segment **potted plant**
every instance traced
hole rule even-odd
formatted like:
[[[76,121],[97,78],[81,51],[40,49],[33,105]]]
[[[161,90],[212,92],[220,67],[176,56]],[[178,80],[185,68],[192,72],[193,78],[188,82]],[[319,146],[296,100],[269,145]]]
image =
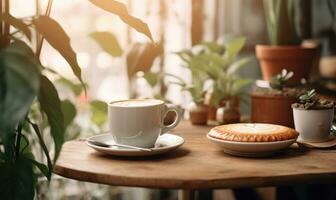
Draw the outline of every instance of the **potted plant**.
[[[199,55],[191,50],[185,50],[175,53],[183,60],[184,64],[183,66],[189,69],[191,74],[191,84],[186,83],[183,79],[177,76],[169,74],[167,74],[176,80],[169,83],[176,84],[181,86],[182,91],[187,91],[191,94],[192,101],[189,105],[188,109],[189,113],[189,118],[191,123],[197,125],[206,125],[208,118],[208,105],[204,104],[204,100],[205,90],[204,85],[208,78],[206,74],[201,70],[195,67],[193,63],[197,60]]]
[[[306,142],[323,142],[329,140],[332,134],[330,134],[334,116],[334,112],[335,104],[334,102],[325,100],[318,98],[314,89],[308,91],[299,97],[299,102],[292,105],[294,118],[295,128],[300,134],[301,139]]]
[[[252,122],[257,123],[266,123],[277,124],[286,126],[294,128],[293,115],[291,105],[296,102],[298,97],[302,91],[302,89],[296,88],[291,88],[285,87],[288,82],[293,76],[293,72],[289,72],[284,69],[279,74],[275,75],[269,83],[269,88],[257,88],[252,91],[251,96],[252,100],[251,105],[251,118]]]
[[[22,19],[10,15],[10,0],[0,1],[1,12],[0,25],[0,58],[1,62],[0,69],[0,190],[2,199],[34,199],[36,185],[39,177],[45,176],[47,180],[51,179],[53,168],[66,138],[66,130],[77,111],[69,101],[61,101],[53,80],[49,74],[56,74],[52,69],[42,63],[39,59],[44,39],[62,55],[83,87],[86,87],[81,76],[81,69],[77,61],[76,54],[71,47],[69,38],[61,26],[50,15],[53,0],[48,0],[46,13],[41,15],[36,10],[36,15]],[[123,3],[112,0],[107,1],[95,0],[89,0],[95,5],[118,16],[126,23],[151,38],[147,25],[138,19],[128,14],[126,7]],[[32,139],[38,142],[38,149],[32,149]],[[36,152],[43,152],[43,157],[39,159]],[[52,141],[53,145],[47,145],[47,138]],[[32,39],[32,35],[36,36],[36,45]]]
[[[197,62],[192,63],[194,67],[205,72],[208,76],[212,83],[212,87],[207,93],[206,97],[206,102],[209,106],[209,111],[208,120],[213,121],[217,121],[217,108],[221,107],[225,107],[226,104],[230,104],[231,110],[234,109],[239,112],[240,99],[244,96],[244,88],[252,83],[251,79],[241,78],[237,73],[241,68],[246,66],[249,61],[250,63],[250,58],[246,57],[237,59],[238,54],[244,46],[246,39],[243,37],[238,37],[236,38],[229,38],[222,45],[218,42],[205,42],[200,44],[204,50],[198,57]]]
[[[281,71],[284,67],[288,70],[294,72],[294,77],[287,83],[291,85],[296,85],[300,84],[302,78],[308,79],[310,72],[316,58],[317,49],[315,45],[307,45],[305,46],[301,45],[301,41],[297,35],[294,17],[295,15],[295,10],[294,1],[288,0],[284,0],[280,1],[276,0],[264,0],[264,6],[269,38],[271,45],[256,45],[256,55],[260,62],[262,71],[263,79],[269,81],[273,76]]]

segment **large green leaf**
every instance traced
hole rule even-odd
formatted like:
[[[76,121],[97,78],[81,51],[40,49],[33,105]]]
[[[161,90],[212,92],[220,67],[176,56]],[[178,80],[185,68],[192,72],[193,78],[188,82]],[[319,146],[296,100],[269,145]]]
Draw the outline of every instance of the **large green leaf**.
[[[120,57],[123,53],[123,51],[116,37],[112,33],[108,32],[94,32],[90,34],[90,38],[91,36],[100,46],[103,50],[111,55],[111,56],[116,57]]]
[[[139,71],[147,72],[150,70],[155,58],[162,54],[163,50],[163,49],[162,45],[157,46],[151,43],[135,43],[127,54],[127,59],[128,77],[130,78]]]
[[[1,198],[4,199],[16,200],[29,199],[34,199],[34,193],[36,181],[36,175],[34,174],[33,167],[31,160],[23,154],[19,154],[19,155],[14,162],[7,160],[3,163],[0,163],[0,184]]]
[[[130,26],[139,32],[145,35],[153,42],[154,42],[152,36],[152,35],[148,27],[148,25],[139,19],[130,15],[128,12],[126,5],[118,1],[112,0],[88,0],[92,3],[98,7],[108,12],[118,15],[122,21],[123,21]]]
[[[21,20],[10,15],[8,15],[4,14],[0,15],[2,20],[11,25],[22,32],[30,41],[31,39],[31,32],[27,24],[26,24]]]
[[[0,52],[0,123],[0,137],[5,138],[4,134],[9,130],[14,129],[18,122],[24,118],[30,108],[32,103],[38,92],[40,83],[40,73],[38,69],[38,62],[30,49],[25,43],[16,41]]]
[[[58,22],[57,22],[53,19],[47,16],[40,16],[40,17],[34,20],[34,23],[38,32],[47,40],[49,44],[59,52],[69,64],[71,66],[72,70],[75,75],[81,82],[84,86],[84,83],[81,76],[81,69],[78,63],[76,55],[70,44],[70,39],[65,32]]]
[[[56,160],[60,152],[62,145],[64,141],[65,128],[64,123],[64,118],[61,106],[61,102],[60,100],[56,89],[52,83],[47,77],[43,76],[41,76],[41,85],[40,92],[38,98],[38,99],[40,103],[41,110],[46,114],[50,127],[50,133],[54,140],[55,148],[54,163]]]

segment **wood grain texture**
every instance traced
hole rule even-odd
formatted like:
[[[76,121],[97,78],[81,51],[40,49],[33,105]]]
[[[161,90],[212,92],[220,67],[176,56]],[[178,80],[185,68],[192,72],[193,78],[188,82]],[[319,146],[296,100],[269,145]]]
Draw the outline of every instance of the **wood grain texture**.
[[[153,157],[141,158],[125,158],[103,155],[96,152],[85,144],[84,141],[71,141],[64,144],[62,151],[56,166],[54,172],[62,176],[83,181],[122,186],[131,186],[155,188],[188,189],[205,189],[228,188],[283,185],[305,183],[336,183],[336,149],[328,150],[306,150],[293,147],[278,155],[270,158],[243,158],[230,156],[225,154],[216,146],[206,139],[206,134],[212,127],[200,126],[191,126],[188,121],[183,121],[177,128],[174,133],[183,137],[186,141],[182,148],[170,153]]]

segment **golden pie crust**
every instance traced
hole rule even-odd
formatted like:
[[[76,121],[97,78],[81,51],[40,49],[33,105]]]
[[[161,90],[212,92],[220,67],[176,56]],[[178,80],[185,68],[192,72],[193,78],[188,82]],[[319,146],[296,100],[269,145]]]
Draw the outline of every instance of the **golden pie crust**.
[[[293,129],[284,126],[271,124],[253,123],[239,123],[237,124],[231,124],[213,127],[208,134],[211,137],[218,139],[230,141],[245,142],[270,142],[281,141],[298,138],[299,133]]]

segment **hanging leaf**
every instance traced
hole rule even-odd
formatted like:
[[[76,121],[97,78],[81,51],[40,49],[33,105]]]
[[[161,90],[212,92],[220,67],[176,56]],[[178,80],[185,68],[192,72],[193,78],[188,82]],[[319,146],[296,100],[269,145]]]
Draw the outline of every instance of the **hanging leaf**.
[[[127,54],[127,61],[128,77],[130,78],[139,71],[147,72],[150,70],[153,63],[155,59],[156,58],[163,53],[163,49],[162,45],[157,46],[151,43],[135,43]]]
[[[40,92],[38,97],[39,103],[40,101],[41,110],[46,114],[50,127],[50,133],[52,136],[54,140],[55,145],[55,149],[54,162],[56,161],[60,152],[62,145],[64,141],[65,126],[64,125],[64,117],[62,112],[61,103],[56,89],[52,83],[47,77],[43,76],[41,76],[41,81],[40,79],[41,85]]]
[[[53,19],[47,16],[40,16],[40,17],[34,20],[34,23],[38,32],[47,40],[50,45],[60,53],[69,64],[72,69],[73,72],[83,85],[84,85],[84,83],[81,76],[81,69],[78,63],[76,55],[70,44],[70,39],[65,32],[58,22],[57,22]]]
[[[8,14],[1,14],[1,20],[5,21],[6,23],[11,25],[22,32],[30,41],[31,39],[31,32],[27,24],[26,25],[23,21]]]
[[[5,140],[5,134],[8,130],[12,130],[25,116],[30,108],[32,103],[38,92],[40,83],[40,73],[38,69],[38,63],[33,55],[33,53],[25,43],[16,41],[0,52],[0,123],[0,137]]]
[[[61,102],[61,106],[64,118],[64,124],[65,128],[69,126],[71,124],[75,117],[77,113],[76,108],[73,103],[69,100],[64,100]]]
[[[100,46],[103,50],[109,54],[114,57],[119,57],[123,54],[123,50],[122,50],[120,45],[116,37],[112,33],[108,32],[94,32],[90,34],[90,37],[94,39]]]
[[[128,12],[126,5],[118,1],[112,0],[88,0],[92,3],[98,7],[108,12],[118,15],[122,21],[123,21],[130,26],[139,32],[145,35],[153,42],[154,42],[152,35],[148,27],[148,25],[139,19],[130,15]]]

